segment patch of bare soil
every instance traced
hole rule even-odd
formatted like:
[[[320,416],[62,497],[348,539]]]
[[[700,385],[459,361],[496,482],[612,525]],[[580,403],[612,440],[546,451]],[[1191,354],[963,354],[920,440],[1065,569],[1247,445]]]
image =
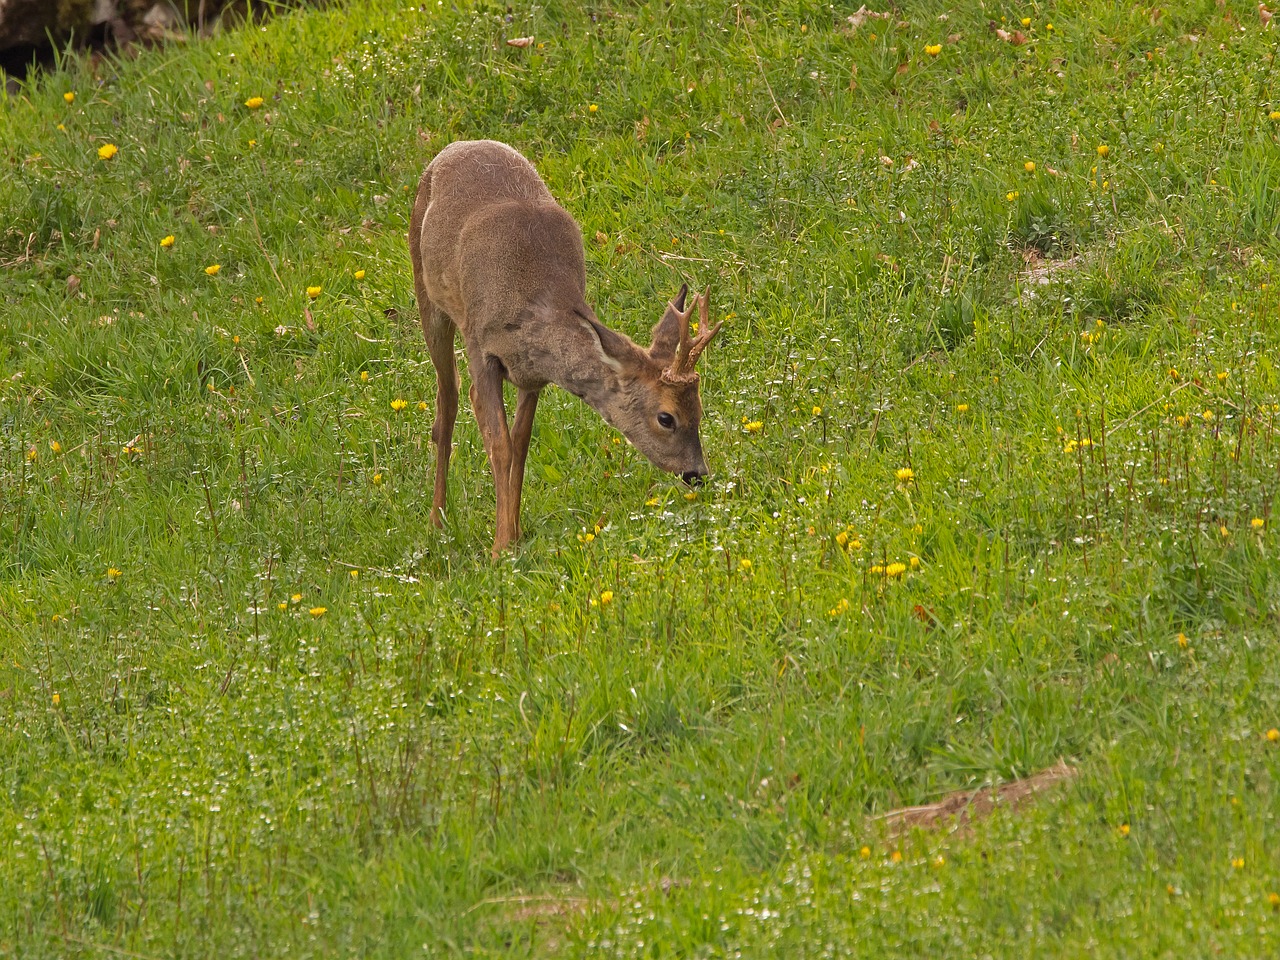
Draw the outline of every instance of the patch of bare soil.
[[[1078,775],[1078,770],[1060,759],[1056,765],[1024,779],[971,791],[964,791],[953,793],[934,803],[889,811],[872,818],[886,826],[888,835],[897,838],[915,829],[946,829],[956,832],[965,830],[975,822],[989,816],[998,809],[1014,809],[1028,802],[1037,795],[1053,789]]]
[[[1066,259],[1043,258],[1036,249],[1028,249],[1023,254],[1025,268],[1020,277],[1023,285],[1030,287],[1049,285],[1057,274],[1075,271],[1084,266],[1085,258],[1081,253]]]

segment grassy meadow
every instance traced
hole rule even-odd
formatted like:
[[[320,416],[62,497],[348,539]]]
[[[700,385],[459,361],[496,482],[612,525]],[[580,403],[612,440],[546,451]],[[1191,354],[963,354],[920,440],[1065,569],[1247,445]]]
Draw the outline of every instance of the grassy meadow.
[[[71,59],[0,100],[0,956],[20,958],[590,957],[1255,957],[1280,955],[1280,368],[1280,39],[1249,2],[901,3],[884,17],[850,4],[369,2],[284,14],[265,25],[119,60]],[[584,230],[590,299],[602,321],[642,341],[682,282],[707,285],[724,328],[702,361],[703,437],[713,481],[696,494],[650,466],[579,400],[552,387],[543,395],[529,458],[521,549],[492,562],[493,484],[464,392],[444,531],[429,525],[434,377],[418,325],[405,232],[421,167],[451,139],[500,138],[524,152]],[[964,827],[891,831],[881,814],[1050,768],[1064,759],[1079,775],[1029,802]]]

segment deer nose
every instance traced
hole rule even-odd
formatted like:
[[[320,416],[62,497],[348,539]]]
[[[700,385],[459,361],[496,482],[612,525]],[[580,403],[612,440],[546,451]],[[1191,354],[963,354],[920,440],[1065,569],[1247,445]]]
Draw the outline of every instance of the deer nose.
[[[705,470],[693,470],[684,472],[681,476],[683,481],[691,487],[697,487],[703,485],[707,474]]]

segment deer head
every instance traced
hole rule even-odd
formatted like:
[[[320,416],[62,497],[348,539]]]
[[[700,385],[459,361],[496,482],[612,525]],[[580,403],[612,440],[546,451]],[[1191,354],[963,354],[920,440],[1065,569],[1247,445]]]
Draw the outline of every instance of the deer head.
[[[595,396],[588,395],[584,398],[656,466],[681,476],[686,483],[698,484],[708,473],[699,434],[702,411],[696,362],[722,325],[708,326],[708,290],[685,309],[688,287],[684,284],[653,331],[652,345],[646,351],[598,322],[592,321],[605,361],[614,373]],[[699,312],[699,331],[692,336],[689,323],[696,304]]]

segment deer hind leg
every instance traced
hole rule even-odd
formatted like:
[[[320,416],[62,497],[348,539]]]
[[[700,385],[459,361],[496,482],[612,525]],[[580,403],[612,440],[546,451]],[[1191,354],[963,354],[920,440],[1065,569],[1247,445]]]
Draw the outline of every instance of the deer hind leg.
[[[512,457],[509,476],[509,487],[514,528],[514,538],[518,539],[523,535],[520,520],[520,510],[525,464],[530,442],[534,417],[539,396],[539,391],[521,389],[518,393],[517,402],[511,435]]]
[[[458,410],[460,380],[454,347],[456,329],[452,320],[427,299],[421,288],[418,292],[423,330],[432,362],[436,371],[437,385],[435,419],[432,429],[432,439],[436,446],[435,480],[431,515],[431,522],[438,528],[443,525],[443,512],[446,500],[447,479],[452,448],[452,438]]]
[[[472,383],[470,393],[473,408],[488,456],[495,484],[497,521],[492,554],[494,560],[515,539],[517,522],[513,510],[510,482],[512,459],[512,439],[509,431],[503,395],[503,368],[497,360],[476,354],[469,359]]]

